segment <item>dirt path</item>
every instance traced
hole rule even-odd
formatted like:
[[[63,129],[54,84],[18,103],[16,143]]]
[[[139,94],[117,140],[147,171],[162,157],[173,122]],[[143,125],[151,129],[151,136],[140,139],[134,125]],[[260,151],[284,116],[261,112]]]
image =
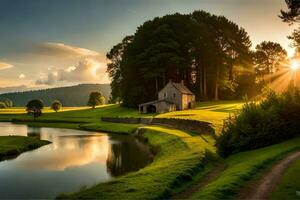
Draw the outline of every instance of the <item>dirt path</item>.
[[[225,167],[225,165],[223,164],[219,164],[211,171],[202,177],[198,183],[194,184],[182,192],[173,196],[171,199],[174,200],[183,199],[187,199],[191,197],[194,193],[200,190],[200,188],[204,187],[205,186],[214,180],[224,171]]]
[[[282,160],[280,161],[274,166],[265,174],[260,178],[259,179],[252,182],[247,186],[237,195],[236,199],[243,200],[247,199],[248,200],[253,200],[268,199],[270,193],[274,190],[275,186],[279,183],[284,173],[291,164],[295,161],[299,159],[300,159],[300,151],[299,151],[291,154],[290,154]]]

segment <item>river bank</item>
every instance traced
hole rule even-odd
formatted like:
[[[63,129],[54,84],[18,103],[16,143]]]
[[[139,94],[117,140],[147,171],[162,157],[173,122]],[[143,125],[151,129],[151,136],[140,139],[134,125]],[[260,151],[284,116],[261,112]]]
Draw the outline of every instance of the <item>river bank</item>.
[[[16,136],[0,136],[0,160],[3,160],[7,158],[16,157],[20,154],[26,151],[32,150],[48,144],[51,143],[48,141],[40,140],[37,138],[32,137]]]

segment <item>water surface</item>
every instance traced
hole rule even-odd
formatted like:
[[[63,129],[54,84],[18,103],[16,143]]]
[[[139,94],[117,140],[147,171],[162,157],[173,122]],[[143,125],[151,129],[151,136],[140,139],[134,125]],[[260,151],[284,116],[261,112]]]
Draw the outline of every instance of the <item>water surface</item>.
[[[100,182],[104,182],[129,172],[135,171],[145,166],[151,162],[152,155],[148,146],[137,138],[132,136],[109,135],[105,133],[92,132],[68,129],[28,127],[27,125],[18,125],[10,123],[0,123],[0,136],[13,135],[18,135],[34,137],[38,137],[43,140],[51,141],[52,143],[32,151],[24,152],[16,158],[13,158],[0,162],[0,195],[1,199],[10,198],[53,198],[60,193],[77,191],[84,186],[90,186]]]

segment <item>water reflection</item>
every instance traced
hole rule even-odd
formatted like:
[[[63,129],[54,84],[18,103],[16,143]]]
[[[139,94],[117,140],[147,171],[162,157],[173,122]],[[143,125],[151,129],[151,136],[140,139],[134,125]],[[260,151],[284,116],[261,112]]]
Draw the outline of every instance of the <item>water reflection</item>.
[[[18,125],[7,123],[0,123],[0,136],[7,135],[20,135],[34,137],[38,137],[44,140],[48,140],[52,142],[51,144],[29,152],[25,152],[15,159],[0,162],[0,192],[1,198],[52,198],[61,192],[67,192],[76,191],[83,185],[92,185],[99,182],[107,181],[114,177],[138,170],[146,165],[150,162],[152,156],[149,147],[142,142],[137,138],[130,136],[125,136],[109,135],[102,133],[80,131],[78,130],[29,127],[22,125]]]
[[[151,155],[150,149],[148,148],[144,148],[144,145],[139,145],[142,144],[137,138],[131,139],[133,138],[123,137],[122,142],[118,142],[114,137],[109,138],[115,142],[111,142],[111,147],[109,148],[108,155],[106,163],[107,163],[108,172],[113,176],[118,176],[123,174],[129,171],[135,171],[139,169],[139,166],[143,166],[145,164],[145,160],[143,156],[140,155]],[[138,151],[142,151],[141,154],[136,155],[136,152],[140,152]],[[149,158],[148,162],[152,161]],[[132,145],[133,142],[136,145]],[[136,156],[131,156],[134,155]]]

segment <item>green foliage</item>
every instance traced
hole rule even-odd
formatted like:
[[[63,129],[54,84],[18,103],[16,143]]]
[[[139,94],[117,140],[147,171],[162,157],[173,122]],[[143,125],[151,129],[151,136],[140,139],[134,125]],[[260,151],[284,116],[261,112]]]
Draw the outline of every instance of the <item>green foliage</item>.
[[[5,103],[4,102],[0,102],[0,108],[2,108],[2,109],[7,107]]]
[[[88,95],[93,91],[101,91],[102,95],[107,99],[109,99],[111,91],[109,84],[79,84],[79,85],[63,87],[38,90],[31,91],[17,92],[12,93],[0,94],[0,101],[0,103],[2,98],[9,99],[13,101],[15,107],[22,107],[26,105],[26,103],[32,99],[41,99],[44,103],[44,105],[50,107],[55,99],[59,100],[65,107],[71,107],[86,106],[88,99]]]
[[[2,97],[0,97],[0,108],[9,108],[13,107],[13,103],[10,99]]]
[[[44,107],[44,105],[42,101],[38,99],[34,99],[34,100],[29,101],[26,106],[26,110],[28,114],[29,115],[33,115],[34,117],[34,118],[38,117],[42,115],[42,110]]]
[[[57,112],[61,109],[62,105],[60,102],[61,101],[56,100],[52,103],[51,108],[52,109],[56,112]]]
[[[253,102],[246,103],[240,113],[229,118],[225,123],[221,135],[217,141],[218,152],[223,156],[227,156],[230,154],[262,147],[277,143],[299,135],[300,108],[300,95],[298,90],[291,89],[280,95],[275,94],[274,92],[270,92],[265,100],[258,104]]]
[[[89,106],[93,106],[91,107],[95,108],[95,106],[102,105],[105,103],[105,99],[100,92],[91,92],[89,96],[88,105]]]
[[[106,57],[112,61],[108,65],[108,71],[112,80],[112,92],[113,96],[123,102],[123,105],[130,107],[135,107],[140,103],[156,99],[158,91],[171,79],[176,82],[184,80],[186,85],[195,93],[198,99],[202,98],[213,98],[218,99],[218,92],[221,88],[232,84],[233,80],[233,67],[237,65],[244,67],[248,67],[251,62],[250,49],[251,43],[248,35],[246,31],[224,17],[212,15],[203,11],[195,11],[194,13],[186,15],[179,14],[167,15],[163,17],[157,17],[150,21],[146,21],[143,25],[139,27],[134,36],[127,37],[120,43],[112,48]]]

